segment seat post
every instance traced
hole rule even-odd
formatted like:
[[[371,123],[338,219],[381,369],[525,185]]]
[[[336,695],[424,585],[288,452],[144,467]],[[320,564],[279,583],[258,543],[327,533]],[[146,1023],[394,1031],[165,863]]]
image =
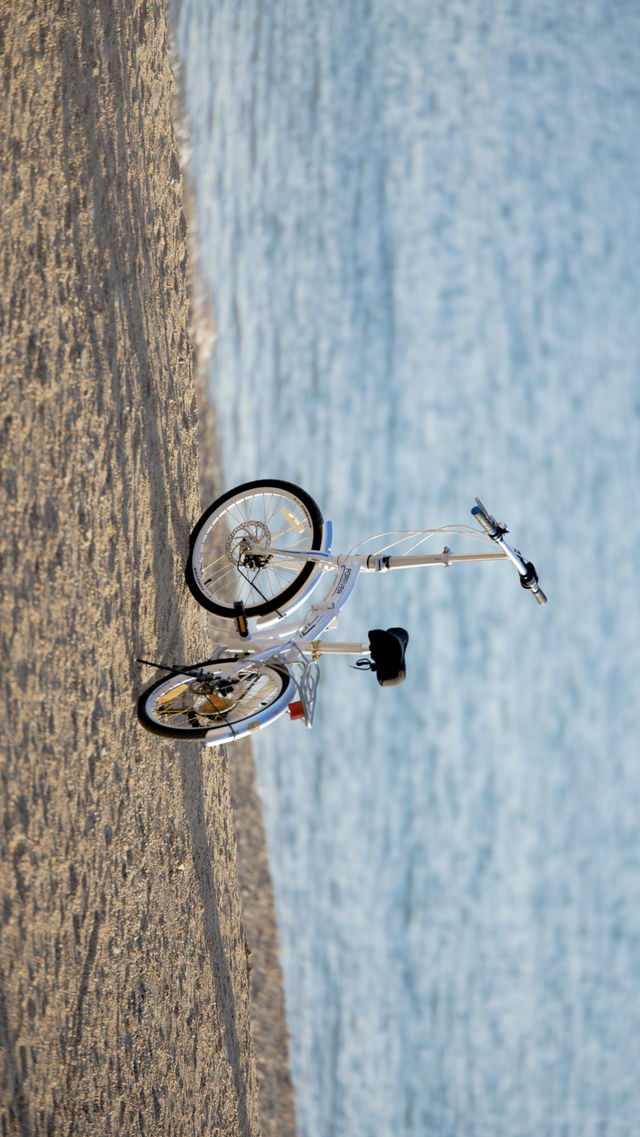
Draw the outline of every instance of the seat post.
[[[370,654],[370,645],[361,643],[351,642],[342,642],[328,643],[320,640],[316,640],[311,644],[312,654],[315,659],[321,655],[329,654],[366,655]]]

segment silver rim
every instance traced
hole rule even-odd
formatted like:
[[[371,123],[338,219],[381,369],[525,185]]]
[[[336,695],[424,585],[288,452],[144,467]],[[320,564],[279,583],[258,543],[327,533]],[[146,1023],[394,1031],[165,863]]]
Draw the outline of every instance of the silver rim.
[[[192,560],[194,574],[201,589],[215,603],[230,605],[239,602],[248,607],[270,601],[290,587],[304,566],[270,554],[263,556],[249,549],[248,542],[298,551],[311,550],[313,545],[313,519],[301,501],[278,490],[267,488],[258,491],[241,493],[228,501],[208,519],[194,545]]]
[[[146,710],[150,719],[160,727],[189,732],[194,730],[211,729],[245,723],[250,719],[258,717],[275,703],[286,690],[285,680],[279,671],[269,667],[244,670],[229,681],[214,672],[204,681],[182,676],[173,676],[154,689],[146,703]]]

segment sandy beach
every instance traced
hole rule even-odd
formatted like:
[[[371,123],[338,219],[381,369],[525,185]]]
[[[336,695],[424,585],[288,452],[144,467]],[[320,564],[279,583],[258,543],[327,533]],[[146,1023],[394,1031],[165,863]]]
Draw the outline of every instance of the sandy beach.
[[[156,673],[135,663],[136,656],[179,663],[205,652],[201,613],[184,586],[183,567],[189,531],[201,509],[197,407],[189,334],[188,249],[181,169],[172,116],[173,85],[165,7],[155,0],[77,5],[3,5],[0,17],[1,249],[0,309],[2,537],[2,683],[4,738],[2,765],[0,1000],[0,1115],[3,1134],[254,1134],[261,1131],[249,985],[268,989],[277,1009],[266,1011],[260,1094],[264,1133],[293,1132],[293,1104],[288,1078],[275,924],[250,753],[238,767],[234,796],[242,818],[243,891],[249,902],[243,923],[227,754],[192,744],[163,743],[137,727],[136,694]],[[250,927],[266,927],[273,920],[268,947],[252,954]],[[262,915],[250,898],[265,871]],[[272,1033],[267,1015],[281,1016]]]

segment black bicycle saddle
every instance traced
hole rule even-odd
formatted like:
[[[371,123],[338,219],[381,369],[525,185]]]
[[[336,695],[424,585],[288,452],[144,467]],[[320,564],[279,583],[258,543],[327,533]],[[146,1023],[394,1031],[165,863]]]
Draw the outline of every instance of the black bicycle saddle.
[[[376,674],[378,682],[383,687],[397,685],[405,681],[406,675],[405,654],[409,639],[409,634],[405,629],[397,627],[385,630],[377,629],[369,630],[368,635],[371,654],[371,668]]]

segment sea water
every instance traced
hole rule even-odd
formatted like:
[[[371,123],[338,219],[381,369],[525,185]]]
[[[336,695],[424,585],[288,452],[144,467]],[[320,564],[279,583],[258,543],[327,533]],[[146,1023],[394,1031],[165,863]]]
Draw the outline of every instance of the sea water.
[[[363,578],[342,619],[339,638],[365,640],[368,628],[402,624],[410,630],[407,682],[388,691],[336,658],[325,662],[314,731],[281,720],[254,743],[278,910],[300,1137],[633,1135],[640,1132],[640,696],[639,510],[640,452],[640,8],[631,2],[514,0],[174,0],[173,14],[190,124],[198,241],[217,330],[210,379],[226,485],[261,477],[287,478],[307,488],[334,524],[335,546],[343,551],[371,532],[466,521],[476,493],[510,526],[517,545],[536,562],[550,604],[539,609],[508,565],[468,566]]]

